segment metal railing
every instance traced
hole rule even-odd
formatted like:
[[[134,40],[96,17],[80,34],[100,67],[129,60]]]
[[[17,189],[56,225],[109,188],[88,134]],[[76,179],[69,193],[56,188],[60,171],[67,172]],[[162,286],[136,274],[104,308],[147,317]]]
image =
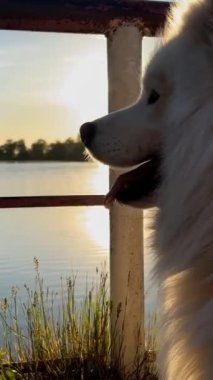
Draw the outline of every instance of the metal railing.
[[[115,20],[119,20],[125,22],[135,23],[143,28],[148,28],[153,34],[164,22],[169,3],[167,2],[158,1],[118,0],[44,0],[40,1],[36,0],[0,0],[0,29],[44,31],[60,32],[83,33],[98,33],[105,34],[112,29]]]
[[[29,196],[7,197],[0,197],[0,208],[25,208],[46,207],[59,207],[82,206],[100,206],[104,205],[104,195],[63,195],[59,196]]]

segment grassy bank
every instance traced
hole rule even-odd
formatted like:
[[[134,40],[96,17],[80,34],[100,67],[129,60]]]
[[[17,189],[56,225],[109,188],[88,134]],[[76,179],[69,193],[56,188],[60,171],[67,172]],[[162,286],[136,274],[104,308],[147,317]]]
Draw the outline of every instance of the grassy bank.
[[[157,379],[155,365],[144,358],[137,362],[129,374],[121,371],[121,365],[123,348],[121,342],[120,357],[111,359],[111,346],[109,321],[113,306],[109,299],[108,282],[108,273],[97,273],[97,280],[91,288],[86,290],[85,296],[79,305],[75,296],[75,277],[69,278],[61,282],[61,289],[59,293],[51,292],[49,288],[45,287],[43,279],[40,274],[38,262],[35,258],[35,286],[33,290],[25,286],[27,301],[23,303],[16,288],[11,288],[11,299],[1,299],[0,322],[2,326],[2,343],[0,349],[0,380],[9,379],[50,379],[89,380],[126,379],[130,380],[149,379]],[[147,349],[153,349],[155,344],[152,331],[151,321],[147,333]],[[117,334],[115,329],[113,335]],[[117,314],[119,319],[119,311]]]

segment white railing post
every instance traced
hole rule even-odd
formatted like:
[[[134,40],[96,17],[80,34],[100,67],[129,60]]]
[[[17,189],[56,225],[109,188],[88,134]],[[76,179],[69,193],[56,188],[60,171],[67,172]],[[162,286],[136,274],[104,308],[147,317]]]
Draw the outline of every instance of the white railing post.
[[[131,366],[137,355],[143,356],[144,350],[144,287],[143,264],[143,216],[142,211],[123,206],[115,205],[110,212],[110,259],[111,289],[111,297],[113,304],[112,320],[111,321],[113,332],[116,323],[117,338],[112,341],[115,355],[119,355],[120,344],[122,338],[124,351],[123,362],[124,367]],[[109,112],[111,112],[127,106],[134,102],[140,94],[142,61],[141,62],[142,48],[142,36],[141,32],[137,26],[127,25],[122,25],[109,35],[107,40],[108,56]],[[118,173],[111,170],[110,177],[111,184]],[[121,313],[117,321],[117,306],[121,303]],[[131,133],[131,124],[130,129],[129,133]]]

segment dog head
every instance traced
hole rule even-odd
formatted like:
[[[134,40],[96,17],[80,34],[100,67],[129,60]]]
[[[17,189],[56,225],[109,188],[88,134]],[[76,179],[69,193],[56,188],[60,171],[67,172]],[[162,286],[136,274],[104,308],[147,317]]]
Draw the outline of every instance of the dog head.
[[[212,57],[211,24],[209,20],[213,21],[213,13],[211,0],[201,2],[193,1],[191,5],[185,6],[173,7],[170,17],[167,22],[161,47],[151,59],[143,79],[141,96],[133,106],[113,113],[89,123],[84,124],[80,130],[82,140],[91,155],[98,160],[107,165],[118,167],[127,167],[139,165],[137,168],[119,177],[108,196],[109,203],[115,199],[123,203],[130,204],[137,207],[154,205],[156,198],[156,190],[163,180],[161,166],[164,156],[168,155],[179,134],[183,132],[181,126],[197,112],[208,100],[212,93],[212,83],[209,79],[209,72],[213,74],[212,65]]]

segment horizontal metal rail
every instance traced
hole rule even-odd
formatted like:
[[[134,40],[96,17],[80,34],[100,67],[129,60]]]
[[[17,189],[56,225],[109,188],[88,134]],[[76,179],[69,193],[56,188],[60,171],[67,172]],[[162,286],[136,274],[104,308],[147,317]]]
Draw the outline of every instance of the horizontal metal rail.
[[[60,207],[81,206],[104,206],[104,201],[105,195],[62,195],[60,196],[32,196],[0,197],[0,208],[24,208],[47,207]]]
[[[143,29],[148,28],[153,32],[163,25],[167,11],[170,3],[161,1],[115,0],[44,0],[40,1],[36,0],[0,0],[0,29],[26,30],[39,31],[65,32],[80,33],[98,33],[105,34],[114,28],[119,19],[121,23],[126,22],[135,23]]]

